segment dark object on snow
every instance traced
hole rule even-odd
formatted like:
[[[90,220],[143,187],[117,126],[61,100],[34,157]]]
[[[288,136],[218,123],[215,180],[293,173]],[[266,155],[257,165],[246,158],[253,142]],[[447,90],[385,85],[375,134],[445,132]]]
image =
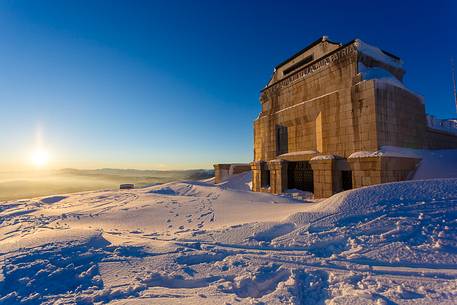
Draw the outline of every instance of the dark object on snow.
[[[128,183],[124,184],[120,184],[120,189],[134,189],[134,184],[131,184]]]

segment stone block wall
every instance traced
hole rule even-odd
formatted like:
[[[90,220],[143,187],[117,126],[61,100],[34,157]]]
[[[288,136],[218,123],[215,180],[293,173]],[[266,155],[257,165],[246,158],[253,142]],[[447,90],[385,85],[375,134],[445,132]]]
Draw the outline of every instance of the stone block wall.
[[[213,167],[214,167],[215,175],[215,184],[220,183],[226,180],[230,176],[251,170],[251,168],[250,164],[214,164]]]
[[[314,198],[326,198],[331,196],[334,194],[335,190],[336,175],[334,169],[334,164],[335,160],[331,159],[325,160],[311,160],[310,163],[313,170],[314,194]]]
[[[232,164],[229,171],[229,175],[234,175],[239,174],[244,172],[252,170],[251,169],[250,164],[246,164],[248,163],[244,164]]]
[[[250,163],[252,174],[252,191],[259,192],[261,191],[261,184],[262,170],[264,166],[265,168],[265,162],[261,161],[255,161]]]
[[[382,163],[381,183],[393,182],[402,181],[412,178],[412,175],[416,169],[418,164],[421,160],[420,158],[398,157],[382,157]]]
[[[426,141],[426,147],[430,149],[440,149],[453,148],[457,148],[457,136],[446,132],[428,128],[426,130],[425,143]]]
[[[341,50],[341,55],[331,54],[318,60],[323,63],[318,69],[314,70],[304,77],[287,85],[275,88],[283,82],[288,82],[289,78],[271,86],[263,91],[261,97],[262,106],[268,103],[268,107],[264,106],[261,113],[254,123],[254,160],[262,160],[269,161],[277,158],[276,144],[276,126],[280,125],[288,127],[288,152],[294,152],[312,150],[344,156],[349,156],[354,150],[354,130],[353,107],[351,87],[353,83],[353,77],[357,75],[357,53],[351,45]],[[336,60],[328,61],[333,56],[337,56]],[[292,80],[299,71],[291,74]]]
[[[252,173],[252,190],[259,192],[270,192],[274,194],[280,194],[284,192],[287,188],[287,162],[279,159],[275,159],[268,162],[259,161],[255,161],[250,164]],[[263,185],[262,176],[268,174],[269,171],[269,180],[270,182],[268,186]]]
[[[231,164],[214,164],[213,167],[214,167],[215,177],[215,184],[220,183],[227,179],[228,175],[229,177],[229,172]]]
[[[378,139],[376,133],[376,113],[375,104],[376,106],[374,81],[360,81],[351,88],[351,103],[352,115],[349,119],[351,122],[351,133],[352,137],[345,139],[347,141],[352,141],[352,146],[349,150],[345,150],[344,157],[347,157],[355,151],[376,151],[378,148]],[[358,81],[358,77],[354,80]]]
[[[421,98],[408,90],[380,80],[371,80],[363,81],[357,71],[357,51],[347,52],[345,56],[320,68],[303,78],[288,85],[275,88],[276,83],[262,91],[261,104],[267,103],[269,107],[264,107],[259,117],[254,123],[254,160],[263,160],[268,161],[276,158],[276,126],[280,125],[288,127],[288,152],[313,150],[326,154],[334,154],[345,158],[356,151],[374,151],[385,145],[415,148],[423,148],[428,143],[440,142],[436,137],[426,136],[426,122],[425,109]]]
[[[376,184],[381,183],[381,159],[377,157],[368,157],[364,158],[358,158],[348,159],[352,172],[352,179],[354,188]]]
[[[373,80],[375,85],[376,105],[375,113],[376,117],[377,144],[379,148],[386,145],[393,146],[415,148],[425,148],[426,117],[425,108],[421,97],[405,89],[401,88],[380,80]]]
[[[401,181],[406,180],[415,170],[417,165],[421,160],[417,158],[401,157],[391,157],[380,156],[376,157],[372,157],[352,158],[348,159],[352,172],[353,188],[356,188],[376,184]]]
[[[323,198],[350,187],[348,176],[352,175],[352,188],[382,183],[405,180],[414,170],[420,159],[382,156],[352,159],[346,159],[353,153],[359,151],[377,151],[383,146],[392,146],[414,148],[442,148],[457,147],[457,136],[429,129],[427,125],[425,110],[422,98],[398,84],[379,79],[363,80],[358,68],[360,62],[369,67],[381,67],[391,72],[399,80],[403,79],[404,70],[398,66],[394,66],[359,51],[353,42],[344,46],[327,44],[328,49],[322,48],[327,41],[323,40],[313,44],[291,59],[278,66],[266,88],[262,90],[260,98],[262,111],[254,122],[254,162],[250,164],[253,172],[253,191],[267,191],[277,194],[287,190],[287,162],[308,161],[315,155],[333,155],[335,159],[318,159],[309,161],[313,170],[314,190],[316,198]],[[315,60],[289,73],[284,73],[312,54]],[[262,187],[262,179],[267,173],[270,182],[268,187]],[[282,144],[287,133],[287,145],[277,145],[277,137]],[[279,137],[276,130],[280,130]]]
[[[276,194],[280,194],[287,190],[287,162],[283,160],[275,159],[277,160],[272,160],[268,162],[268,167],[270,171],[270,183],[271,190],[270,188],[271,193]]]

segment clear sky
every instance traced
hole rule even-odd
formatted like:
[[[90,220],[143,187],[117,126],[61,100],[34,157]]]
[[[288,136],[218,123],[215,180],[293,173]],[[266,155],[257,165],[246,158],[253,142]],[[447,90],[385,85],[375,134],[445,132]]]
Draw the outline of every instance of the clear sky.
[[[4,1],[0,2],[0,171],[28,168],[31,154],[40,161],[40,155],[32,152],[39,148],[48,152],[49,168],[68,167],[91,168],[101,167],[144,168],[210,168],[214,162],[246,162],[252,159],[253,135],[252,124],[260,109],[259,91],[267,82],[274,66],[322,35],[328,35],[331,40],[344,42],[358,38],[396,54],[404,60],[406,71],[405,82],[408,87],[425,97],[427,112],[442,117],[456,117],[451,88],[450,56],[457,57],[457,1],[253,1]]]

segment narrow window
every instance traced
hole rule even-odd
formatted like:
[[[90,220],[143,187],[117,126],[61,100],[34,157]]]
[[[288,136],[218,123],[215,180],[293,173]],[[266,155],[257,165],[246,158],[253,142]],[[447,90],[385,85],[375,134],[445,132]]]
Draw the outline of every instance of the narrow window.
[[[312,55],[310,55],[296,63],[291,66],[283,71],[283,74],[284,76],[292,72],[298,68],[310,62],[314,59],[314,56]]]
[[[277,155],[279,155],[284,154],[288,152],[288,130],[287,126],[277,125],[276,128],[276,151]]]
[[[316,119],[315,123],[316,135],[316,147],[318,152],[323,152],[323,141],[322,122],[322,112],[319,112],[319,114]]]

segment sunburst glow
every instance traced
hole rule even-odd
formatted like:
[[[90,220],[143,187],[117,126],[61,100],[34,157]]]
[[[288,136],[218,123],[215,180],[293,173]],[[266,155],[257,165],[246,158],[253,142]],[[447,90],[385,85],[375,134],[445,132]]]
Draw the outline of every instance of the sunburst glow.
[[[38,168],[41,168],[47,165],[49,161],[49,155],[47,151],[42,149],[37,149],[31,153],[31,160],[34,166]]]

